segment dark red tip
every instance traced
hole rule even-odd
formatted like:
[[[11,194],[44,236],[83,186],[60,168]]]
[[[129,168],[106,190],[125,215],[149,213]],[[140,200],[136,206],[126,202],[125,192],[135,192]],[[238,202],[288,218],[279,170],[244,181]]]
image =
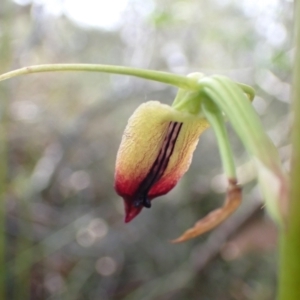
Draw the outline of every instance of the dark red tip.
[[[133,201],[129,199],[126,199],[124,198],[125,214],[125,223],[127,223],[129,222],[137,216],[141,211],[143,207],[143,206],[138,207],[134,206]]]

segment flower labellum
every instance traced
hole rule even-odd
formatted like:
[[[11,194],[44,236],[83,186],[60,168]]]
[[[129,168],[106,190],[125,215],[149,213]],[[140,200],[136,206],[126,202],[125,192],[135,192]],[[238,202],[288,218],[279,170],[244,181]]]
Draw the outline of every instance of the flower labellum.
[[[205,119],[183,112],[178,111],[171,107],[156,101],[149,101],[139,106],[129,120],[123,136],[119,150],[117,155],[115,177],[115,187],[116,191],[124,200],[126,214],[125,218],[125,222],[129,222],[140,213],[143,207],[150,208],[152,199],[167,193],[176,185],[179,180],[188,169],[196,146],[200,135],[209,125]]]

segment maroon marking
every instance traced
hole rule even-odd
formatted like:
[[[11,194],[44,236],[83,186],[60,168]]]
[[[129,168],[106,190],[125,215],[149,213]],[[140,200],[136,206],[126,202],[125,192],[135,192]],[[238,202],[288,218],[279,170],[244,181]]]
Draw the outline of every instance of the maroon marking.
[[[164,173],[167,168],[170,158],[173,153],[175,147],[176,141],[178,137],[183,124],[178,122],[170,122],[168,127],[167,132],[157,157],[145,178],[140,184],[137,190],[134,202],[134,206],[139,207],[142,205],[148,208],[152,206],[148,197],[148,194],[150,190],[155,183],[160,180]]]

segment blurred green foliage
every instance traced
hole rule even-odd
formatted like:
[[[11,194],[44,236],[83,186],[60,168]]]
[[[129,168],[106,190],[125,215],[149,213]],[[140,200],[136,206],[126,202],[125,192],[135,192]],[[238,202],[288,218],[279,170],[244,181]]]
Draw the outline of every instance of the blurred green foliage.
[[[213,208],[221,204],[224,190],[220,160],[213,132],[208,129],[201,138],[190,169],[176,188],[169,194],[155,201],[152,210],[146,210],[130,224],[123,224],[123,204],[113,190],[114,162],[119,143],[128,118],[137,106],[144,101],[155,99],[170,104],[176,93],[175,89],[161,84],[115,75],[80,73],[53,73],[29,75],[0,83],[1,120],[6,132],[1,141],[7,150],[2,150],[1,158],[7,162],[7,181],[2,191],[5,208],[5,242],[6,264],[1,270],[6,277],[7,299],[39,299],[144,300],[151,299],[172,300],[190,299],[249,300],[274,300],[276,269],[274,248],[276,237],[275,229],[261,212],[261,199],[256,190],[253,171],[246,167],[248,158],[239,141],[231,131],[231,139],[245,190],[245,205],[227,222],[213,232],[184,244],[172,245],[168,241],[176,237]],[[46,63],[92,63],[115,64],[169,71],[182,74],[198,71],[208,74],[222,74],[254,86],[258,94],[254,104],[268,132],[280,151],[285,162],[289,162],[289,118],[288,113],[290,78],[292,3],[288,1],[253,1],[249,0],[233,1],[130,0],[117,29],[113,30],[78,25],[63,14],[55,16],[48,13],[43,2],[29,2],[22,6],[10,0],[2,0],[0,8],[0,73],[23,66]]]

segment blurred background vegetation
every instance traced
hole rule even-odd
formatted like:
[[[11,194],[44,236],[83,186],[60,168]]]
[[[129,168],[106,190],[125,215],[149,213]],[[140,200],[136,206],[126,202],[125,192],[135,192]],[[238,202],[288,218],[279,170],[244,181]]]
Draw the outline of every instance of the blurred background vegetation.
[[[113,75],[89,73],[51,73],[28,75],[0,83],[1,140],[1,179],[6,178],[5,184],[1,183],[1,222],[5,224],[5,230],[0,233],[6,243],[0,245],[0,253],[5,254],[5,263],[0,267],[5,279],[6,299],[143,300],[151,299],[170,300],[194,299],[207,300],[274,300],[276,281],[276,228],[264,213],[262,201],[248,157],[229,125],[230,136],[239,168],[239,178],[244,187],[244,202],[239,211],[213,232],[179,245],[170,244],[169,240],[177,237],[212,209],[222,204],[225,189],[217,146],[213,132],[208,129],[201,138],[190,169],[175,189],[167,195],[154,201],[152,210],[146,210],[128,225],[123,222],[123,203],[113,190],[115,156],[128,118],[139,104],[148,100],[158,100],[171,104],[177,91],[172,87],[139,79]],[[201,0],[112,0],[108,1],[42,0],[0,0],[0,73],[20,67],[46,63],[91,63],[114,64],[168,71],[183,74],[199,71],[208,74],[222,74],[253,86],[258,93],[253,105],[261,117],[268,133],[280,150],[284,162],[288,165],[290,155],[289,136],[289,95],[291,74],[293,2],[286,0]]]

